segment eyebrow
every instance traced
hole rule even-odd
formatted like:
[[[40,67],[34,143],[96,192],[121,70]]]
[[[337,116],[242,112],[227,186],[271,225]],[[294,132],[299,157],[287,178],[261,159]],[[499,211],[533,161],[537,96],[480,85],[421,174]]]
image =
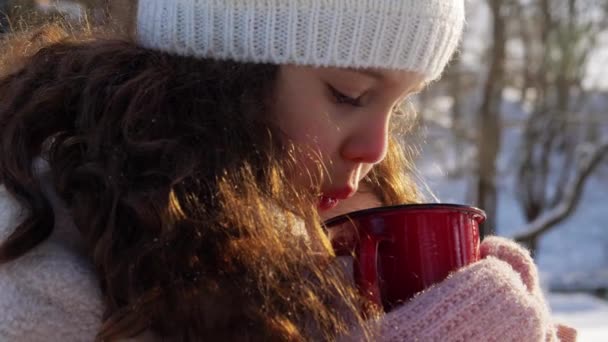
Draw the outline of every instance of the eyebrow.
[[[385,75],[380,72],[374,70],[368,69],[359,69],[349,68],[350,71],[362,74],[369,76],[378,80],[382,80],[385,79]],[[413,93],[417,93],[425,89],[425,88],[427,84],[426,82],[420,82],[415,88],[411,89],[412,94]]]
[[[350,71],[366,75],[376,79],[381,80],[385,78],[385,76],[381,73],[373,70],[365,69],[349,69]]]

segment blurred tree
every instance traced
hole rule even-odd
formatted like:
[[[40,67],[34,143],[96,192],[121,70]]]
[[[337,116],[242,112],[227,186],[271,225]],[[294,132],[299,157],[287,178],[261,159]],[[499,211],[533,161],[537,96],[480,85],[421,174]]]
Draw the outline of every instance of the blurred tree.
[[[486,0],[490,9],[492,21],[492,44],[490,50],[489,61],[490,65],[484,85],[481,105],[478,111],[478,120],[479,124],[477,144],[478,156],[478,178],[476,184],[476,205],[484,209],[487,215],[487,220],[483,225],[481,231],[482,236],[493,234],[496,226],[497,206],[498,199],[497,194],[496,178],[497,172],[496,162],[500,147],[501,132],[500,119],[500,107],[504,85],[504,73],[507,38],[506,34],[507,18],[511,1],[505,0]]]
[[[35,5],[35,0],[0,0],[0,33],[5,33],[11,31],[24,25],[24,18],[29,18],[34,11]]]
[[[137,0],[0,0],[0,32],[2,32],[2,27],[8,27],[10,22],[14,28],[21,29],[47,21],[50,18],[59,18],[64,22],[68,23],[76,21],[81,24],[98,26],[111,24],[112,29],[124,33],[133,31],[135,5]]]
[[[9,0],[0,0],[0,35],[9,31],[9,19],[8,15],[9,11]]]
[[[47,1],[39,0],[0,0],[0,32],[19,31],[28,29],[49,21],[51,19],[61,18],[65,19],[61,12],[53,11],[45,11],[41,10],[41,4],[54,4],[52,0]]]
[[[470,94],[474,89],[477,75],[467,70],[463,66],[461,54],[456,54],[442,77],[441,82],[446,85],[446,91],[453,100],[450,111],[451,121],[450,119],[452,136],[449,145],[449,147],[454,155],[460,156],[460,158],[455,158],[452,162],[445,166],[448,177],[458,178],[473,171],[471,165],[466,157],[468,151],[472,145],[476,145],[477,139],[476,130],[472,129],[471,118],[467,116],[469,110],[468,105],[470,105],[468,99]]]
[[[528,13],[521,25],[521,39],[524,50],[522,100],[532,107],[531,113],[525,125],[518,169],[518,197],[525,217],[529,223],[527,231],[517,236],[517,240],[525,244],[534,252],[538,246],[538,239],[557,224],[574,212],[580,200],[586,181],[608,152],[608,143],[594,126],[598,124],[583,119],[588,92],[582,86],[586,75],[589,57],[596,47],[598,35],[606,28],[607,15],[603,3],[596,0],[536,0],[519,3],[519,14]],[[521,6],[533,6],[531,11],[524,11]]]
[[[115,1],[105,0],[108,1],[108,12],[111,19],[113,21],[121,28],[128,33],[133,33],[134,29],[136,2],[133,0],[129,0]]]
[[[78,0],[78,2],[84,5],[88,9],[89,13],[93,13],[95,18],[104,23],[111,23],[116,28],[123,32],[132,33],[135,13],[134,13],[137,1],[135,0]]]

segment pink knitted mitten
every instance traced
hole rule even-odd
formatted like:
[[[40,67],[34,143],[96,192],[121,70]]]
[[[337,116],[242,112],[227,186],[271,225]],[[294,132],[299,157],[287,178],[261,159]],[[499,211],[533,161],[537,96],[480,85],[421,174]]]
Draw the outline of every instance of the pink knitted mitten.
[[[481,258],[492,256],[508,263],[520,276],[530,293],[541,298],[543,297],[539,282],[538,272],[533,260],[530,255],[529,251],[525,249],[515,242],[505,238],[494,236],[486,237],[480,247]]]
[[[499,237],[494,236],[485,238],[481,246],[481,254],[482,258],[493,256],[510,264],[513,269],[519,273],[529,292],[541,302],[546,303],[546,301],[540,286],[538,272],[533,260],[530,255],[529,251],[523,248],[514,241]],[[573,342],[577,340],[577,331],[570,327],[560,324],[554,325],[552,321],[547,328],[546,342],[552,341]],[[545,305],[548,312],[548,307]]]
[[[487,238],[482,245],[482,260],[456,271],[445,280],[416,295],[412,300],[387,314],[375,322],[375,331],[378,335],[377,340],[386,341],[525,341],[542,342],[555,336],[548,310],[539,287],[537,271],[527,252],[513,242],[499,238]]]

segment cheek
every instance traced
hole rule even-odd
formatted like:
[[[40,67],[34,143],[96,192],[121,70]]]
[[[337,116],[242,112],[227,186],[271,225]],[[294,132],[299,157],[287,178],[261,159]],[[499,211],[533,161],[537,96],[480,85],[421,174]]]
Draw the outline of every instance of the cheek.
[[[330,158],[336,148],[335,136],[328,132],[327,127],[321,126],[314,123],[304,122],[294,129],[290,137],[295,144],[305,152],[314,154],[317,157],[314,159],[320,159],[324,160]]]
[[[295,144],[300,153],[309,156],[304,159],[325,160],[336,154],[339,145],[340,131],[336,125],[331,121],[326,109],[321,106],[314,107],[309,105],[307,106],[297,103],[293,103],[283,107],[279,114],[279,126],[289,141]]]
[[[295,144],[296,150],[295,155],[297,166],[303,174],[308,174],[308,172],[316,171],[321,172],[318,167],[324,165],[326,168],[330,164],[331,156],[335,154],[336,145],[335,137],[328,128],[328,125],[324,125],[319,122],[314,120],[307,113],[303,113],[298,119],[293,120],[293,124],[286,127],[285,133],[291,142]]]
[[[307,106],[300,106],[294,105],[282,111],[280,121],[280,127],[288,140],[295,145],[295,153],[294,158],[296,159],[295,172],[291,177],[294,182],[304,187],[316,187],[321,179],[320,177],[324,170],[331,170],[331,161],[334,156],[338,154],[339,139],[339,132],[330,121],[327,115],[319,114],[323,112],[324,108]]]

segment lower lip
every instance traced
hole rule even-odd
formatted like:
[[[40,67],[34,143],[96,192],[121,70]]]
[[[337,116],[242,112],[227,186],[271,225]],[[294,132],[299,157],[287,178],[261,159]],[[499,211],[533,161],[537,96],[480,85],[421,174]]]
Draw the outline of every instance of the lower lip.
[[[324,196],[321,196],[318,207],[320,210],[325,211],[329,210],[337,206],[338,202],[339,202],[337,199]]]

